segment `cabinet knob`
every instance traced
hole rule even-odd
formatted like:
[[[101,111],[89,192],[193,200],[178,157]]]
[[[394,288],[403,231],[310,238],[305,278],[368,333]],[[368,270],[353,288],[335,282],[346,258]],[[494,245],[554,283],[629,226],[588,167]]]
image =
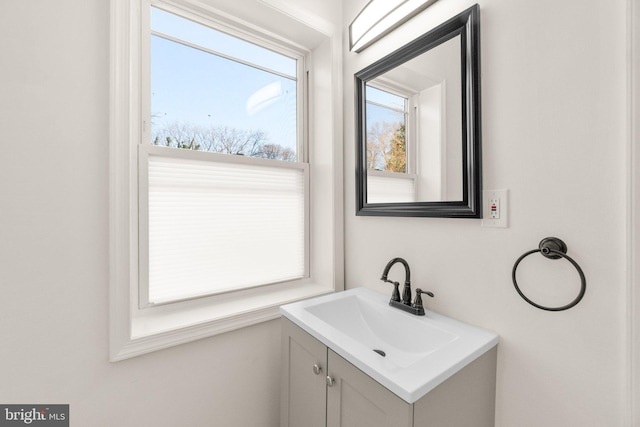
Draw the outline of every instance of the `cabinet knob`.
[[[322,369],[320,365],[316,364],[314,364],[313,369],[313,371],[315,375],[319,375],[322,371]]]
[[[326,378],[326,383],[328,387],[333,387],[335,381],[332,377],[328,376]]]

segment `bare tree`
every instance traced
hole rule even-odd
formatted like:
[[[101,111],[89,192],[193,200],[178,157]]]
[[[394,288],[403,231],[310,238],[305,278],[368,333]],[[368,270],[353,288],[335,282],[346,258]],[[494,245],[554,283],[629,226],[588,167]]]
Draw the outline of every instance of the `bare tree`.
[[[289,148],[280,145],[274,144],[264,144],[262,153],[261,157],[269,159],[273,159],[289,161],[296,161],[296,155],[295,151]]]
[[[185,123],[174,123],[164,127],[153,126],[152,143],[156,145],[178,148],[204,151],[227,154],[291,161],[297,160],[295,150],[276,144],[268,143],[268,135],[261,130],[249,131],[223,126],[216,127],[214,126],[206,127]]]
[[[394,143],[397,144],[399,135],[400,128],[404,126],[400,123],[394,123],[378,121],[373,123],[369,128],[367,132],[367,168],[371,170],[395,170],[391,165],[396,159],[399,153],[398,147],[394,147]],[[401,134],[404,135],[403,129]]]

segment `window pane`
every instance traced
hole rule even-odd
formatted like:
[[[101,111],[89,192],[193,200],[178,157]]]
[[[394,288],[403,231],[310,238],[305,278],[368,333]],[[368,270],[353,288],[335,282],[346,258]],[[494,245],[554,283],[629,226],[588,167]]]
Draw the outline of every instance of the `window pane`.
[[[238,38],[213,29],[165,11],[151,7],[151,27],[152,31],[166,35],[211,50],[220,54],[263,67],[292,78],[296,78],[296,60],[286,56]]]
[[[305,170],[299,167],[292,168],[276,167],[239,163],[218,162],[149,156],[149,302],[159,303],[301,278],[305,273]]]
[[[367,103],[366,107],[367,143],[367,169],[374,170],[400,172],[407,173],[406,134],[405,113],[394,110],[377,104]]]
[[[151,143],[164,146],[292,161],[297,160],[297,109],[296,80],[174,41],[153,34],[151,41]],[[295,60],[219,32],[222,37],[216,38],[217,50],[230,49],[236,57],[244,55],[256,62],[263,61],[259,66],[272,67],[278,66],[270,58],[275,55],[284,58],[293,65],[293,72],[295,76]],[[180,22],[186,22],[216,34],[213,30],[177,17]],[[183,28],[179,26],[173,30],[180,33]]]
[[[379,105],[402,112],[406,111],[406,98],[376,88],[371,86],[366,86],[366,98],[367,102],[379,104]]]

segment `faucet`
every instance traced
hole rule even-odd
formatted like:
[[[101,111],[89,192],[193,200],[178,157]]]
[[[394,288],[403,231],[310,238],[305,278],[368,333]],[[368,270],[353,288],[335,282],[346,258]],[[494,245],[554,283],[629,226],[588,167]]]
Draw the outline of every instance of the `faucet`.
[[[392,266],[399,262],[404,265],[405,271],[405,279],[403,291],[402,303],[406,305],[411,305],[411,296],[410,273],[410,269],[407,261],[402,258],[392,258],[387,264],[383,272],[381,279],[383,282],[392,283],[396,287],[394,290],[394,294],[391,298],[395,300],[397,296],[395,291],[397,288],[397,283],[387,279],[388,273]],[[398,298],[396,301],[400,301]]]
[[[422,299],[421,294],[423,293],[431,297],[435,295],[431,292],[423,292],[420,288],[416,289],[416,298],[412,304],[411,299],[410,269],[407,261],[402,258],[397,257],[390,260],[385,267],[381,279],[384,282],[393,284],[394,288],[389,305],[416,315],[424,315],[425,313],[422,303]],[[388,279],[388,275],[391,267],[397,263],[401,263],[405,269],[405,280],[402,295],[402,300],[400,299],[399,290],[399,283]]]

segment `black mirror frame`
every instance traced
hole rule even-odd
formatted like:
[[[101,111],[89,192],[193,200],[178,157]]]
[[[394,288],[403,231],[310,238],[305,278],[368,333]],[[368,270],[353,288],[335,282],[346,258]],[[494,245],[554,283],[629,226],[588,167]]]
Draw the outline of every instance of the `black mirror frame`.
[[[480,10],[477,4],[425,34],[355,74],[356,104],[356,190],[357,206],[356,215],[363,216],[427,217],[460,218],[482,218],[481,126],[480,39]],[[365,86],[367,82],[458,35],[461,36],[462,93],[463,195],[463,201],[414,202],[408,203],[367,203],[366,136],[366,123]]]

